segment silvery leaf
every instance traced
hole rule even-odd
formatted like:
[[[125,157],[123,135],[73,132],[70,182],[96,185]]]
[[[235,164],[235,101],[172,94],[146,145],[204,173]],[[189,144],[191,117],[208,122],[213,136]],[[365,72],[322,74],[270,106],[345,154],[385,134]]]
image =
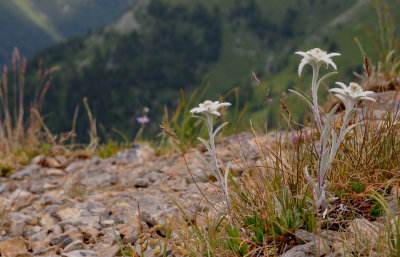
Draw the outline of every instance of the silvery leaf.
[[[198,137],[196,138],[204,144],[207,149],[209,153],[213,152],[211,150],[211,148],[207,142],[207,141],[202,138]]]
[[[209,122],[203,117],[195,115],[192,115],[192,117],[200,119],[204,122],[210,132],[211,128],[212,130],[212,127],[210,127]]]
[[[230,122],[226,122],[222,124],[214,131],[214,132],[212,136],[215,137],[218,132],[225,126]]]
[[[194,155],[197,159],[201,161],[210,171],[214,172],[214,168],[212,167],[211,163],[199,155]]]
[[[231,164],[230,161],[227,165],[224,176],[224,187],[226,188],[224,188],[226,196],[228,194],[227,190],[228,186],[228,181],[227,183],[229,173],[230,171],[230,166]]]
[[[327,121],[328,121],[330,122],[333,116],[336,112],[339,106],[339,104],[336,104],[331,110],[327,116]]]
[[[353,108],[346,116],[346,119],[349,120],[353,117],[352,116],[359,110],[357,108]]]
[[[329,77],[333,76],[334,75],[339,74],[336,72],[331,72],[326,74],[322,77],[321,77],[317,83],[317,86],[318,88],[321,82]]]
[[[313,104],[304,96],[298,92],[294,90],[289,89],[289,91],[296,94],[302,98],[302,99],[306,101],[306,103],[311,107],[309,108],[313,109]]]
[[[324,135],[328,135],[331,133],[327,131],[329,130],[329,127],[332,127],[331,121],[333,117],[333,116],[336,112],[337,108],[338,110],[339,104],[336,104],[331,110],[328,114],[326,120],[324,127],[323,132]]]
[[[358,125],[361,125],[361,123],[357,123],[355,124],[354,124],[346,128],[346,130],[344,132],[343,137],[349,133],[352,129]]]

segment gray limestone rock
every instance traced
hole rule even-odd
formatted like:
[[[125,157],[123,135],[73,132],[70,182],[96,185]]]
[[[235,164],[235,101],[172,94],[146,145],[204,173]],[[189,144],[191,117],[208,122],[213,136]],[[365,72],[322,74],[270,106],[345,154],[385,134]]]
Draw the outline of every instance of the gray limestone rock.
[[[138,225],[128,225],[124,227],[123,227],[120,229],[119,230],[120,234],[123,236],[122,241],[125,244],[129,244],[134,245],[135,243],[138,239],[140,235],[140,230]]]
[[[107,257],[111,257],[118,256],[120,249],[118,245],[114,245],[112,246],[104,247],[100,249],[96,252],[98,256]]]
[[[24,231],[25,224],[26,224],[24,219],[11,219],[10,226],[11,236],[14,237],[22,236]]]
[[[63,248],[64,248],[68,245],[73,242],[73,238],[68,234],[63,234],[59,236],[52,239],[51,239],[50,243],[53,247],[55,245],[59,245]]]
[[[85,160],[79,160],[71,163],[65,168],[65,172],[70,173],[75,173],[79,171],[84,169],[89,166],[89,163]]]
[[[90,216],[86,217],[77,217],[71,218],[67,220],[64,220],[58,223],[59,226],[65,230],[65,227],[68,225],[77,227],[81,225],[86,225],[95,228],[100,229],[101,227],[99,223],[100,222],[100,218],[97,216]]]
[[[46,205],[52,204],[57,205],[61,205],[62,203],[63,202],[58,199],[58,198],[51,194],[45,194],[41,196],[39,201],[40,201],[41,204]]]
[[[291,249],[280,256],[283,257],[306,257],[323,256],[328,254],[331,252],[328,241],[324,239],[321,239],[317,238],[310,242],[305,244],[296,246]]]
[[[75,251],[67,252],[62,254],[62,257],[96,257],[98,256],[95,251],[89,250],[73,250]]]
[[[44,241],[48,234],[48,229],[45,229],[41,231],[36,233],[31,236],[31,240],[34,242],[39,241]]]
[[[11,236],[14,237],[22,236],[24,231],[24,228],[28,220],[32,219],[32,216],[28,215],[23,214],[25,213],[17,212],[13,212],[15,213],[10,213],[8,214],[8,218],[10,221],[10,226]]]
[[[70,252],[76,250],[84,250],[84,244],[81,240],[78,240],[74,241],[66,246],[64,249],[65,252]]]
[[[9,185],[6,183],[0,183],[0,194],[8,190],[9,189]]]
[[[30,165],[32,166],[27,166],[21,170],[12,174],[10,177],[12,179],[21,179],[25,177],[26,176],[30,176],[36,174],[40,169],[40,167],[36,165]]]
[[[85,242],[94,243],[95,243],[97,239],[99,234],[99,230],[95,228],[87,226],[86,226],[82,228],[80,226],[79,230],[81,233]]]
[[[141,187],[145,188],[149,186],[150,182],[148,178],[137,178],[134,182],[135,187]]]
[[[295,231],[295,235],[297,242],[297,243],[302,244],[307,243],[311,241],[315,238],[315,236],[314,234],[304,230],[300,229],[299,229]]]
[[[141,198],[137,200],[138,205],[139,204],[141,213],[142,212],[146,212],[150,213],[159,210],[161,210],[161,206],[159,200],[152,198]],[[137,209],[137,205],[136,204],[132,207],[135,209]]]
[[[116,243],[116,238],[114,232],[115,231],[116,234],[118,238],[121,242],[121,237],[119,231],[115,230],[113,231],[113,229],[110,227],[107,228],[103,228],[102,230],[104,235],[101,238],[101,242],[105,243],[106,244],[113,245],[111,244]]]
[[[142,162],[150,157],[154,155],[154,151],[151,147],[136,144],[132,144],[132,148],[128,149],[124,149],[123,151],[119,152],[118,152],[116,156],[110,159],[111,163],[129,164],[138,163]]]

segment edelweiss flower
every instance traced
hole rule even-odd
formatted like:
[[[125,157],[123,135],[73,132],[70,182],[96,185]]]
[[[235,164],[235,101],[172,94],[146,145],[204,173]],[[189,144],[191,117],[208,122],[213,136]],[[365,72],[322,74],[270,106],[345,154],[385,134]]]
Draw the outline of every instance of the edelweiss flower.
[[[303,67],[307,64],[309,64],[317,68],[324,64],[328,67],[330,65],[336,70],[337,68],[335,64],[331,59],[331,57],[338,56],[342,55],[338,53],[333,53],[327,54],[327,52],[322,50],[318,48],[314,48],[306,52],[298,51],[294,53],[303,56],[303,58],[299,66],[298,71],[299,76],[301,76],[302,71]]]
[[[219,103],[219,101],[211,102],[213,101],[207,100],[203,102],[205,103],[200,103],[199,106],[190,110],[190,113],[206,113],[215,115],[220,116],[220,114],[218,111],[219,108],[226,106],[230,106],[231,104],[226,102],[224,103]]]
[[[360,100],[368,100],[376,102],[374,98],[368,97],[368,95],[375,93],[371,91],[363,91],[361,87],[357,83],[351,82],[348,87],[343,83],[341,82],[337,82],[335,83],[341,87],[342,88],[334,88],[329,90],[329,92],[332,92],[345,104],[346,108],[349,107],[353,107],[355,103],[356,103]]]

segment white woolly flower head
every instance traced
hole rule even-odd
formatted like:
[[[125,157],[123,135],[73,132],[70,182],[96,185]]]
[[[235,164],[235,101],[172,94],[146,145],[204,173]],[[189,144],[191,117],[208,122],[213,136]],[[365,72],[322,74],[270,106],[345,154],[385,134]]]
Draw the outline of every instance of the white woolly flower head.
[[[306,52],[298,51],[294,53],[301,56],[303,56],[303,58],[300,63],[298,70],[298,73],[300,77],[305,64],[309,64],[318,69],[321,65],[326,65],[328,68],[329,64],[335,70],[337,69],[336,65],[332,60],[331,58],[335,56],[339,56],[342,54],[336,53],[329,53],[329,55],[326,51],[319,49],[321,48],[315,48]]]
[[[194,108],[190,110],[190,113],[199,113],[212,114],[218,116],[220,116],[220,114],[218,111],[219,108],[226,106],[230,106],[231,104],[227,102],[221,103],[218,101],[213,102],[209,100],[207,100],[202,103],[199,104],[199,107]]]
[[[351,105],[351,107],[357,102],[360,100],[367,100],[375,102],[375,99],[367,96],[374,93],[375,92],[369,91],[363,91],[363,90],[360,85],[354,82],[351,82],[348,87],[343,83],[341,82],[337,82],[335,83],[341,87],[342,88],[334,88],[329,90],[329,92],[333,92],[345,105],[347,108],[347,105]]]

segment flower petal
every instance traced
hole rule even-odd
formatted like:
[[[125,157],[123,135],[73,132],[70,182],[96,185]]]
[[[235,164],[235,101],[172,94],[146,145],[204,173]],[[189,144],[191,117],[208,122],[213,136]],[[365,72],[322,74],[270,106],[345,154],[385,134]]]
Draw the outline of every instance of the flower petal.
[[[342,95],[338,94],[335,94],[335,96],[339,98],[344,104],[346,106],[349,101],[347,98]]]
[[[308,56],[306,52],[298,51],[296,51],[295,54],[305,57],[307,57]]]
[[[324,58],[329,58],[337,56],[341,56],[341,54],[339,53],[331,53],[327,54]]]
[[[331,59],[325,57],[320,60],[322,60],[327,64],[332,66],[334,69],[335,70],[337,70],[337,66],[336,65]]]
[[[200,108],[197,107],[192,109],[191,108],[190,113],[198,113]]]
[[[231,106],[231,103],[225,102],[223,103],[218,104],[218,108],[221,107],[227,106]]]
[[[347,89],[347,87],[344,83],[340,82],[335,82],[335,84],[340,86],[341,87],[345,90]]]
[[[374,94],[376,92],[370,91],[364,91],[363,93],[366,95]]]
[[[373,98],[365,96],[364,96],[359,99],[365,100],[369,100],[375,102],[377,101]]]
[[[335,93],[343,95],[346,95],[346,91],[342,89],[338,88],[332,88],[334,89],[330,89],[329,92]]]
[[[302,72],[303,69],[306,64],[309,63],[307,59],[305,58],[304,57],[301,61],[301,63],[299,65],[298,69],[298,73],[299,77],[301,76]]]

